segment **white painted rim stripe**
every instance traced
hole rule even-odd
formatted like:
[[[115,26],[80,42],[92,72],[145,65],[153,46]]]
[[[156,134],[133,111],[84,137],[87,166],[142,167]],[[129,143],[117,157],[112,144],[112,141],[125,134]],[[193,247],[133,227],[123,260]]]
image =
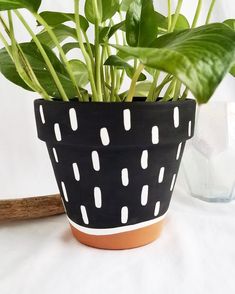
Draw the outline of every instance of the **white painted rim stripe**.
[[[163,220],[167,214],[166,212],[165,214],[155,219],[144,222],[139,223],[134,225],[130,225],[122,227],[113,228],[103,229],[99,229],[87,228],[79,225],[74,222],[69,218],[68,219],[70,223],[73,227],[81,232],[86,234],[98,236],[111,235],[120,233],[127,232],[143,228],[157,223]]]
[[[43,107],[44,106],[40,105],[39,108],[40,115],[42,123],[45,124],[45,119]]]
[[[152,129],[152,143],[155,144],[159,144],[159,130],[158,126],[154,126]]]
[[[100,131],[100,136],[102,143],[104,146],[108,146],[110,144],[110,140],[109,135],[107,128],[102,128]]]
[[[179,126],[179,107],[175,107],[174,110],[174,124],[175,128],[178,128]]]

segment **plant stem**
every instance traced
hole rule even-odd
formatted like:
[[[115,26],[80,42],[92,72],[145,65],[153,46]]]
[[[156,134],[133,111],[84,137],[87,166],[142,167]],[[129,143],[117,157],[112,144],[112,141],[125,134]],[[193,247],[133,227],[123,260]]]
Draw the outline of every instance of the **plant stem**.
[[[133,99],[135,92],[136,84],[141,73],[145,66],[141,63],[140,63],[132,79],[131,85],[130,88],[128,95],[126,99],[126,102],[132,102],[133,100]]]
[[[175,86],[176,82],[176,78],[173,78],[168,88],[167,89],[163,98],[163,102],[164,100],[165,102],[171,99],[171,96]]]
[[[192,26],[190,27],[195,28],[198,22],[199,17],[201,12],[202,6],[202,0],[199,0],[198,3],[195,15],[193,21]]]
[[[93,72],[92,65],[91,61],[83,43],[83,38],[82,38],[80,21],[79,10],[79,6],[80,0],[74,0],[75,21],[76,23],[76,30],[79,44],[83,55],[88,69],[89,78],[91,86],[92,92],[92,97],[94,100],[95,101],[99,101],[96,88]]]
[[[59,52],[63,62],[64,63],[69,76],[73,85],[77,92],[78,96],[78,98],[82,100],[82,96],[81,94],[78,86],[73,72],[70,64],[68,61],[66,56],[56,36],[51,28],[47,23],[38,13],[34,12],[33,13],[33,14],[36,19],[40,24],[44,26],[45,29],[48,33],[52,40],[56,46]]]
[[[182,7],[183,1],[184,0],[178,0],[178,2],[175,13],[173,18],[172,23],[170,30],[170,32],[173,32],[175,28],[180,12]]]
[[[179,99],[182,85],[182,83],[177,79],[175,86],[173,98],[173,101],[177,101]]]
[[[155,96],[157,100],[158,99],[161,92],[165,85],[171,81],[172,79],[172,77],[169,73],[163,80],[160,85],[157,85],[159,86],[155,89],[154,94],[154,98]]]
[[[146,102],[150,102],[154,100],[154,94],[156,87],[158,79],[160,75],[160,71],[156,70],[154,76],[152,84],[147,98]]]
[[[100,51],[99,36],[99,22],[100,21],[96,20],[95,25],[95,66],[96,80],[97,92],[99,101],[102,101],[102,95],[101,78],[101,72],[100,74],[101,66],[101,55]]]
[[[29,33],[35,43],[45,62],[58,90],[60,94],[63,101],[69,101],[69,100],[65,91],[54,68],[42,45],[39,40],[30,27],[24,19],[22,15],[21,15],[19,11],[15,10],[15,13],[26,29]]]
[[[212,0],[211,3],[208,13],[206,20],[206,24],[209,24],[213,10],[216,2],[216,0]]]
[[[85,31],[82,30],[83,35],[87,46],[87,51],[91,61],[93,69],[95,68],[94,57],[93,59],[93,54],[89,40],[87,35]]]
[[[172,22],[172,17],[171,13],[172,9],[172,5],[171,0],[168,0],[168,31],[169,33],[171,28]]]

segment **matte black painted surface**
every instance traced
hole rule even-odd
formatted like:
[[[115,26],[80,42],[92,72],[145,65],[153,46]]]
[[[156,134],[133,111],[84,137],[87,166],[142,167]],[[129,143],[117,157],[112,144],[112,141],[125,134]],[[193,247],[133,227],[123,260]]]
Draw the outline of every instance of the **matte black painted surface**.
[[[111,228],[134,224],[150,220],[165,214],[168,209],[173,189],[183,152],[186,140],[190,139],[193,135],[195,115],[195,100],[188,100],[180,102],[154,103],[135,102],[131,103],[109,103],[49,102],[41,100],[35,100],[35,113],[39,138],[46,142],[58,185],[66,207],[69,218],[81,226],[92,228]],[[121,175],[123,169],[128,169],[129,183],[123,183]],[[94,169],[92,158],[95,152],[99,157],[99,166]],[[148,184],[148,195],[141,200],[142,188]],[[157,127],[159,136],[152,137],[152,130]],[[60,136],[55,134],[55,126],[60,128]],[[74,164],[76,162],[79,173],[74,174]],[[160,211],[156,214],[155,206],[160,203]],[[123,206],[128,211],[128,215],[122,215]],[[164,178],[159,181],[163,174],[159,172],[164,168]],[[72,130],[70,116],[72,112],[73,116]],[[96,199],[93,193],[96,186]],[[144,160],[148,153],[148,161]],[[76,118],[74,121],[74,113],[76,113]]]

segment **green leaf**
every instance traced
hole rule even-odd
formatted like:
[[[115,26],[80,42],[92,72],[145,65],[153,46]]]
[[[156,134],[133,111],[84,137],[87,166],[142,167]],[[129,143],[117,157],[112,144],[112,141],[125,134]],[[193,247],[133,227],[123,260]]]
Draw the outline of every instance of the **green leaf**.
[[[234,76],[235,78],[235,64],[230,71],[230,74]]]
[[[25,8],[31,11],[36,12],[37,12],[41,4],[41,0],[0,0],[0,11],[8,10],[12,10],[21,8]]]
[[[40,16],[46,21],[49,26],[54,27],[55,27],[66,22],[71,21],[75,22],[75,15],[71,13],[67,13],[50,11],[45,11],[41,13],[40,12]],[[89,27],[89,24],[87,20],[82,16],[80,14],[80,22],[82,30],[86,32]],[[40,26],[39,22],[38,25]]]
[[[60,43],[66,39],[66,38],[71,37],[75,39],[77,39],[77,34],[75,29],[62,24],[60,24],[52,29],[57,38]],[[55,46],[54,42],[53,41],[47,31],[44,30],[37,35],[37,36],[41,43],[46,45],[51,48],[54,48]]]
[[[147,97],[151,87],[152,83],[150,82],[141,82],[143,83],[138,83],[136,86],[135,90],[134,97],[145,97],[145,98]],[[123,99],[124,98],[128,95],[129,91],[129,90],[125,92],[120,95]]]
[[[79,87],[84,87],[88,84],[89,80],[89,77],[87,67],[82,61],[78,60],[70,60],[69,62],[71,66],[73,72],[75,76],[77,83]]]
[[[103,22],[108,19],[112,18],[116,12],[118,12],[120,6],[119,1],[120,0],[102,0],[102,20]]]
[[[120,58],[121,57],[115,55],[111,55],[105,62],[104,65],[114,66],[119,69],[125,69],[125,70],[127,74],[130,78],[133,78],[135,71],[134,67],[129,64],[124,60]],[[142,81],[146,80],[146,77],[142,72],[139,77],[138,81]]]
[[[131,4],[134,0],[122,0],[120,8],[121,11],[128,11],[129,8]]]
[[[86,0],[85,7],[85,15],[88,21],[94,24],[97,21],[95,20],[99,20],[99,22],[103,22],[108,19],[112,18],[113,15],[118,11],[120,6],[119,1],[120,0]],[[93,1],[96,1],[97,3],[98,11],[95,10],[93,3]]]
[[[134,0],[131,4],[126,16],[126,36],[128,44],[133,47],[137,47],[148,46],[156,38],[158,30],[158,23],[154,9],[153,2],[152,0]]]
[[[235,31],[235,19],[229,19],[225,21],[224,20],[224,24],[225,24]]]
[[[104,42],[109,40],[119,29],[124,30],[125,30],[125,21],[123,21],[110,27],[105,27],[101,28],[100,32],[100,36],[99,37],[100,43],[104,43]]]
[[[114,47],[127,53],[132,56],[139,58],[142,63],[147,66],[170,73],[177,78],[188,87],[197,99],[199,103],[206,103],[210,98],[222,80],[233,64],[235,56],[235,33],[229,28],[222,24],[210,24],[198,28],[164,35],[156,40],[153,44],[156,48],[131,48],[123,46],[114,46]]]
[[[31,65],[34,72],[40,83],[50,96],[60,98],[58,90],[55,84],[39,51],[34,43],[30,42],[31,43],[24,43],[20,44],[21,47],[26,57]],[[25,89],[30,90],[30,89],[24,82],[20,77],[17,72],[14,62],[12,61],[5,48],[0,50],[0,70],[3,75],[9,80],[15,84]],[[51,49],[45,46],[44,48],[53,65],[58,76],[68,96],[72,98],[76,96],[76,93],[71,81],[67,75],[67,72],[62,64]]]
[[[78,42],[71,42],[64,44],[62,47],[63,50],[66,55],[69,51],[70,51],[74,49],[80,49],[80,46]],[[94,45],[90,43],[91,49],[94,56],[95,54],[95,47]],[[83,43],[86,50],[88,50],[87,48],[87,44],[85,43]]]
[[[187,19],[184,15],[180,14],[178,17],[175,27],[174,31],[178,31],[188,29],[190,28],[190,25]],[[173,19],[174,15],[174,13],[172,16]],[[168,22],[168,17],[167,19],[167,24]]]

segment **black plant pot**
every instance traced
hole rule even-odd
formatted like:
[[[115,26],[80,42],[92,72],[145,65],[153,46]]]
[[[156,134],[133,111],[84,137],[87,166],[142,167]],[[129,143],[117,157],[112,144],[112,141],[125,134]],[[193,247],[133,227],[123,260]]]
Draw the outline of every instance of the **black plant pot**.
[[[46,142],[59,189],[66,209],[68,218],[74,235],[83,243],[100,248],[119,249],[137,247],[149,243],[158,237],[165,216],[169,206],[186,141],[193,136],[196,106],[195,101],[190,99],[184,101],[161,103],[136,102],[130,103],[107,103],[51,102],[40,100],[35,100],[35,113],[39,138]]]

